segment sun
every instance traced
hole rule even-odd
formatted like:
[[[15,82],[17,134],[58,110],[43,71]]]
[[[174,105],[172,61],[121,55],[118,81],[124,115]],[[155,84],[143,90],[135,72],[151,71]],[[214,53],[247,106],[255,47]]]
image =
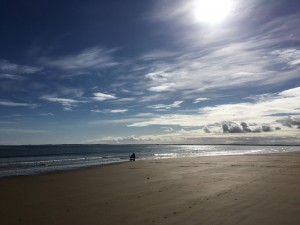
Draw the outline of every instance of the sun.
[[[222,22],[230,13],[233,9],[233,1],[231,0],[195,0],[194,10],[195,18],[196,22],[199,22],[211,24],[216,24]]]

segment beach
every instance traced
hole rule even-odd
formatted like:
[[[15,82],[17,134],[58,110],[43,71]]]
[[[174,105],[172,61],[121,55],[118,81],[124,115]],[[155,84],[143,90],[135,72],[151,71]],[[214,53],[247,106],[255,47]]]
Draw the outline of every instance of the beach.
[[[153,160],[147,160],[114,164],[85,169],[28,176],[9,177],[0,179],[0,224],[7,225],[19,224],[34,225],[53,225],[66,224],[73,225],[94,224],[108,225],[112,224],[121,225],[175,224],[182,225],[214,225],[221,224],[228,225],[243,224],[251,225],[255,224],[272,225],[281,224],[295,225],[300,223],[300,151],[291,153],[229,156],[215,156]]]

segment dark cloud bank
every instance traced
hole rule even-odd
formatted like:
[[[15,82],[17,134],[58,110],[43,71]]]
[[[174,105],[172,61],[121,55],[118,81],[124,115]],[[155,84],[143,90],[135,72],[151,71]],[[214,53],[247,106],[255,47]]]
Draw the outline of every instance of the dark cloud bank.
[[[229,121],[227,122],[223,122],[222,125],[223,133],[253,133],[270,132],[280,129],[279,127],[275,128],[275,129],[269,125],[265,125],[257,126],[256,127],[251,129],[246,122],[241,122],[241,124],[240,125],[234,122]]]
[[[276,131],[282,129],[279,127],[274,127],[270,125],[265,124],[261,125],[258,125],[254,123],[252,124],[247,124],[246,122],[242,122],[239,124],[235,122],[230,121],[226,121],[221,123],[220,123],[223,133],[252,133],[271,132]],[[300,116],[298,117],[293,117],[289,116],[275,121],[285,126],[291,128],[296,128],[300,129]],[[208,127],[204,127],[203,129],[205,133],[211,133],[211,131]]]
[[[289,127],[291,128],[296,126],[299,130],[300,128],[300,117],[289,117],[285,118],[275,121],[280,123],[284,126]]]
[[[281,129],[280,127],[275,127],[275,128],[269,125],[266,125],[266,124],[258,126],[257,124],[252,124],[250,125],[255,126],[254,128],[250,128],[248,124],[246,122],[242,122],[239,124],[229,121],[225,121],[220,124],[222,128],[223,133],[253,133],[270,132],[278,130],[282,130]],[[211,133],[211,131],[208,127],[204,127],[203,129],[205,133]]]

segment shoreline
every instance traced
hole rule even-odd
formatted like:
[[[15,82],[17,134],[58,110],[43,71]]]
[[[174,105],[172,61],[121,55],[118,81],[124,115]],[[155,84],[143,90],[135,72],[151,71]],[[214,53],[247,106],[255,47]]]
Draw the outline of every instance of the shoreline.
[[[190,224],[222,224],[226,225],[243,224],[251,225],[255,224],[276,225],[283,224],[296,225],[300,220],[300,191],[300,152],[290,152],[288,153],[256,154],[225,156],[207,156],[187,158],[177,158],[153,160],[145,160],[133,162],[125,162],[72,170],[25,176],[4,177],[0,179],[0,224],[70,224],[74,225],[91,224],[131,224]]]
[[[13,178],[16,177],[44,175],[51,174],[62,173],[71,171],[75,171],[89,169],[105,167],[106,166],[120,164],[129,162],[129,158],[128,160],[124,161],[111,162],[94,165],[88,165],[80,166],[72,168],[58,169],[50,171],[44,171],[34,172],[26,174],[20,174],[12,175],[0,176],[0,180],[3,179],[11,177]],[[212,157],[233,156],[253,156],[258,155],[256,156],[263,155],[282,154],[300,152],[300,150],[290,150],[292,151],[282,152],[262,153],[256,153],[258,152],[252,153],[243,153],[229,154],[211,155],[183,156],[173,157],[153,158],[139,159],[138,156],[136,161],[162,160],[175,159],[183,159],[207,157]]]
[[[145,146],[150,145],[192,145],[198,145],[211,146],[209,145],[216,146],[214,145],[223,146],[276,146],[288,146],[286,147],[293,146],[300,146],[300,144],[272,144],[274,145],[268,144],[245,144],[241,143],[223,144],[221,143],[219,144],[179,144],[169,143],[171,144],[27,144],[13,145],[15,144],[0,145],[0,147],[4,147],[23,146],[60,146],[58,145],[65,146],[74,146],[83,145],[88,146],[92,145],[105,146],[119,146],[121,145],[126,146],[145,145]]]
[[[118,162],[115,162],[103,164],[95,165],[91,165],[79,167],[76,167],[68,169],[60,169],[51,171],[39,172],[34,173],[30,174],[27,174],[11,175],[1,177],[0,175],[0,180],[3,179],[11,178],[24,177],[36,176],[43,175],[60,174],[58,173],[72,172],[72,171],[76,172],[76,171],[92,169],[97,168],[101,168],[107,166],[111,166],[124,163],[126,163],[129,161],[122,161]]]

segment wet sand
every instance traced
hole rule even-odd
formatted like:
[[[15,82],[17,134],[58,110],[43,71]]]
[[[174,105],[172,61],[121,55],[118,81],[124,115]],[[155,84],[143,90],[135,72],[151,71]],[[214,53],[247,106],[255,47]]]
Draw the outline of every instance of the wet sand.
[[[120,225],[176,224],[181,225],[213,225],[222,224],[227,225],[244,224],[251,225],[256,224],[271,225],[298,225],[300,220],[300,153],[292,153],[261,155],[235,156],[221,156],[141,161],[131,162],[73,171],[31,176],[0,178],[0,224],[7,225],[15,224],[38,225],[54,225],[58,224],[71,225],[107,225],[111,224]]]

